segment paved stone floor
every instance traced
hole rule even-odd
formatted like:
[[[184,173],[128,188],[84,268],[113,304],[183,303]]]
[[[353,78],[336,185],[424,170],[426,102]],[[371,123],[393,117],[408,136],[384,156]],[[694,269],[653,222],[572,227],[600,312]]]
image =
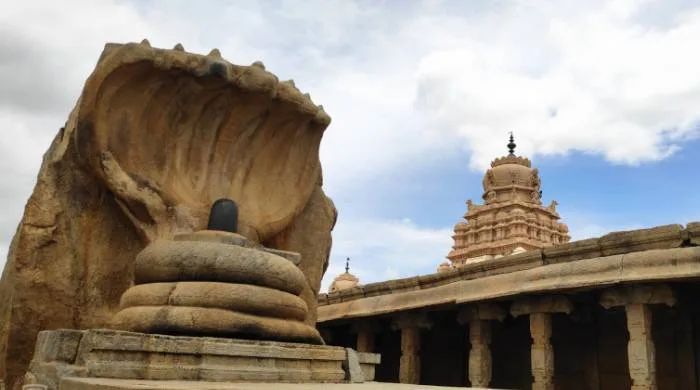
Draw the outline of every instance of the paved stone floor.
[[[196,390],[321,390],[413,390],[448,389],[447,387],[439,387],[371,382],[359,384],[329,384],[325,383],[307,384],[275,383],[233,383],[211,382],[177,381],[122,380],[118,379],[86,378],[66,378],[61,381],[60,390],[185,390],[189,389]]]

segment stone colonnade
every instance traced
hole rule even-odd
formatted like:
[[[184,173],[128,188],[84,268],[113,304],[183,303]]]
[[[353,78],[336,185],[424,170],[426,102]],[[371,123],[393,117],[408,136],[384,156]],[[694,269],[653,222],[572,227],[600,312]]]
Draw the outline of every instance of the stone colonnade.
[[[673,291],[667,285],[618,287],[604,291],[600,297],[600,305],[606,309],[624,306],[629,336],[628,349],[628,364],[633,390],[657,390],[655,362],[655,349],[651,331],[652,321],[650,305],[675,305],[676,301]],[[555,390],[554,348],[551,343],[553,313],[571,314],[575,306],[564,296],[545,296],[518,299],[510,306],[510,316],[528,315],[530,324],[532,385],[532,390]],[[491,331],[493,321],[502,321],[506,315],[505,309],[496,304],[481,303],[463,307],[458,311],[456,320],[469,328],[469,352],[467,368],[472,387],[488,387],[492,382]],[[400,313],[392,322],[392,328],[401,331],[401,353],[399,369],[399,383],[420,384],[421,366],[421,330],[430,328],[431,324],[425,312]],[[355,323],[354,330],[357,334],[357,349],[361,352],[373,352],[377,328],[366,320]]]

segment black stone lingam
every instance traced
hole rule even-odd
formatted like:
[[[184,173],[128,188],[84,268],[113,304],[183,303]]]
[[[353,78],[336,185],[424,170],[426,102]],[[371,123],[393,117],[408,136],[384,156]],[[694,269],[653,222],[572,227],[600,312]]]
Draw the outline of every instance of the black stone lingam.
[[[237,233],[238,229],[238,206],[234,200],[226,198],[222,198],[215,201],[212,205],[207,226],[207,230],[223,231],[233,233]]]

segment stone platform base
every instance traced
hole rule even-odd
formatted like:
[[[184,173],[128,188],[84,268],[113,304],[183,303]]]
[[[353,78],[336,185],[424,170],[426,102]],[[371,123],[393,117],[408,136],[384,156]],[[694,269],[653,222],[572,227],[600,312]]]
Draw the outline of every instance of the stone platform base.
[[[307,344],[233,339],[155,335],[109,330],[56,330],[39,332],[35,352],[24,384],[36,383],[46,385],[49,390],[64,389],[62,378],[105,378],[125,380],[176,381],[199,381],[190,383],[203,383],[204,388],[218,388],[205,382],[263,382],[332,383],[373,381],[374,377],[374,368],[380,361],[379,354],[361,353],[346,348]],[[67,387],[72,389],[93,387]]]
[[[191,390],[308,390],[414,390],[453,389],[446,387],[441,387],[386,383],[369,382],[358,384],[310,384],[266,383],[215,383],[180,381],[147,381],[104,379],[70,378],[66,378],[61,381],[60,390]],[[471,390],[480,390],[474,388]],[[468,388],[461,389],[470,390]]]

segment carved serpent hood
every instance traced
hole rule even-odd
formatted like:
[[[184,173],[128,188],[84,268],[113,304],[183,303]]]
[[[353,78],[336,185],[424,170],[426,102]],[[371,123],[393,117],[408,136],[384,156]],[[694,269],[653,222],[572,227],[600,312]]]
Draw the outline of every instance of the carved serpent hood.
[[[319,148],[323,133],[331,118],[297,89],[291,81],[281,82],[258,62],[250,66],[236,66],[222,60],[217,50],[205,56],[174,50],[155,49],[144,43],[119,45],[108,44],[88,82],[66,129],[74,139],[81,162],[113,192],[125,213],[147,241],[204,227],[209,207],[214,200],[225,197],[235,200],[240,206],[241,232],[251,240],[262,242],[280,232],[302,211],[320,177]]]

